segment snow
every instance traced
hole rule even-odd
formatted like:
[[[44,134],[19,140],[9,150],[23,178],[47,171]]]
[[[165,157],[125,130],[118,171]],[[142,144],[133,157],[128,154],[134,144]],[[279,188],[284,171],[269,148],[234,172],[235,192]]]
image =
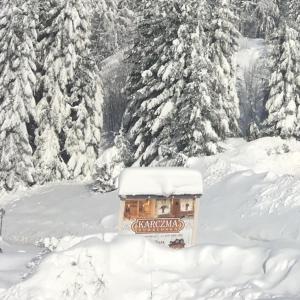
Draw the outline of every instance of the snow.
[[[255,64],[256,61],[261,58],[261,57],[266,50],[265,41],[262,39],[252,39],[244,37],[242,37],[239,42],[240,48],[236,56],[236,60],[238,67],[238,73],[239,71],[238,77],[240,77],[242,72]]]
[[[0,256],[0,295],[1,291],[6,289],[12,285],[17,283],[20,279],[20,277],[25,278],[31,271],[31,269],[34,265],[34,258],[36,259],[38,257],[41,250],[35,247],[22,245],[16,246],[11,245],[8,243],[1,240],[0,237],[0,247],[3,252]]]
[[[150,195],[165,196],[167,197],[173,195],[201,195],[203,191],[202,182],[202,177],[199,171],[186,168],[158,168],[160,167],[142,168],[135,167],[133,168],[128,168],[122,171],[119,181],[119,195],[123,197],[138,195]]]
[[[61,238],[68,235],[86,235],[105,232],[108,225],[114,231],[116,230],[117,218],[115,214],[119,206],[119,198],[114,194],[108,193],[100,197],[99,194],[90,191],[89,186],[82,184],[63,183],[61,184],[49,184],[43,187],[38,187],[31,191],[23,192],[12,197],[6,206],[6,213],[4,221],[3,234],[7,242],[14,243],[21,242],[27,244],[32,244],[48,237],[52,237]],[[7,203],[5,196],[2,200],[4,204]]]
[[[86,185],[71,183],[51,184],[11,195],[3,195],[0,203],[6,210],[3,239],[7,245],[0,257],[0,300],[51,300],[55,299],[92,300],[138,299],[173,300],[299,300],[300,284],[300,142],[278,138],[263,138],[249,143],[241,139],[231,139],[223,144],[224,152],[210,157],[193,158],[188,161],[189,167],[202,173],[204,184],[203,195],[200,200],[200,212],[198,234],[199,245],[182,250],[168,249],[142,237],[121,235],[116,231],[120,200],[117,192],[106,194],[91,193]],[[27,264],[43,250],[33,247],[36,243],[43,245],[53,252],[42,256],[39,266],[29,270],[30,276],[24,276],[28,271]],[[139,187],[141,178],[134,183]]]

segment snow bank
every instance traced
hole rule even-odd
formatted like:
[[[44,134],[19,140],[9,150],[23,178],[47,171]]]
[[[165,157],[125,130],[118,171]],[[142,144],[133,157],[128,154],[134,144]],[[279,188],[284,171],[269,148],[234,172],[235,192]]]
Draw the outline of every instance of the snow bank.
[[[151,299],[161,300],[180,299],[209,299],[213,300],[236,299],[270,299],[276,295],[300,295],[300,286],[295,279],[300,277],[300,249],[268,249],[260,247],[253,247],[245,248],[233,246],[221,246],[213,245],[201,247],[196,247],[179,251],[161,247],[141,238],[119,238],[110,243],[105,243],[95,238],[80,243],[66,250],[54,252],[43,261],[36,273],[29,279],[8,290],[0,299],[7,300],[39,300],[68,299],[72,300],[93,299],[127,300],[136,299],[142,300]]]
[[[203,192],[202,181],[202,177],[200,172],[196,170],[185,168],[149,168],[128,168],[122,171],[119,182],[119,196],[134,195],[161,195],[165,196],[176,195],[201,195]]]
[[[250,170],[256,173],[270,172],[277,176],[285,175],[300,176],[300,143],[294,139],[288,140],[284,140],[279,137],[266,137],[250,142],[249,143],[242,139],[230,139],[225,143],[223,144],[224,152],[214,156],[200,158],[192,158],[187,162],[188,167],[194,168],[198,170],[202,173],[204,180],[204,189],[224,179],[225,176],[241,171]]]
[[[37,258],[41,249],[37,249],[36,247],[20,245],[16,246],[11,245],[0,238],[0,248],[2,249],[2,253],[0,253],[0,294],[2,289],[6,289],[12,285],[20,281],[20,277],[26,277],[26,274],[30,273],[32,268],[34,267],[34,262]]]
[[[54,184],[28,191],[23,195],[19,194],[12,198],[3,198],[7,213],[4,220],[4,238],[17,242],[39,242],[54,252],[45,257],[36,272],[25,280],[21,281],[25,268],[25,257],[14,264],[14,255],[0,257],[0,300],[97,299],[113,300],[118,299],[190,300],[299,300],[300,290],[300,142],[293,140],[283,140],[279,138],[264,138],[248,143],[241,139],[231,139],[224,143],[224,152],[214,156],[189,159],[188,166],[203,174],[204,192],[200,200],[198,245],[189,249],[179,250],[164,248],[136,236],[119,236],[116,227],[120,203],[117,193],[101,194],[91,193],[87,186],[75,184]],[[6,272],[13,269],[13,280],[7,281]]]

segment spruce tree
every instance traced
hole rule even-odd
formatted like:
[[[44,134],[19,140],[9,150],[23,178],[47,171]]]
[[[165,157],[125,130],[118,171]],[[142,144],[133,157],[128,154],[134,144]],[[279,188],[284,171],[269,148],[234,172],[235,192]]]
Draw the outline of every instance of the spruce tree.
[[[300,32],[300,1],[298,0],[289,0],[287,6],[288,6],[287,11],[288,9],[287,17],[288,21],[293,28],[298,31]]]
[[[81,0],[49,1],[44,1],[41,16],[42,23],[39,37],[40,41],[41,75],[39,92],[38,113],[38,127],[36,139],[37,148],[35,153],[36,163],[40,182],[71,178],[84,177],[89,177],[99,151],[100,135],[102,124],[102,115],[101,111],[102,99],[101,85],[97,74],[97,69],[91,58],[90,45],[90,11],[87,2]]]
[[[70,92],[72,80],[74,76],[74,48],[71,43],[71,37],[66,34],[68,17],[65,13],[62,1],[56,0],[45,0],[40,2],[40,12],[39,45],[38,44],[39,54],[40,71],[39,86],[37,96],[37,121],[38,127],[35,138],[36,150],[34,154],[37,176],[39,183],[64,179],[68,179],[69,175],[66,164],[63,158],[63,154],[65,138],[63,129],[66,128],[66,121],[69,114],[70,110],[67,100]]]
[[[91,45],[90,41],[91,35],[91,9],[88,3],[83,0],[71,0],[69,6],[69,15],[74,17],[69,20],[75,25],[70,29],[68,35],[73,37],[74,51],[74,67],[75,73],[73,79],[73,84],[68,102],[71,109],[71,113],[68,119],[65,149],[69,157],[68,166],[71,178],[84,178],[89,179],[93,175],[95,168],[95,163],[99,155],[101,132],[103,122],[102,117],[102,107],[103,99],[101,81],[98,75],[99,72],[91,56]]]
[[[185,43],[189,54],[189,60],[187,63],[185,72],[187,75],[185,81],[185,86],[180,96],[177,101],[177,114],[179,117],[174,123],[173,129],[174,133],[172,138],[176,146],[176,152],[185,155],[186,157],[216,154],[219,150],[218,143],[220,139],[218,132],[218,122],[213,101],[215,95],[212,86],[211,73],[212,65],[208,58],[208,53],[209,39],[207,38],[206,29],[210,15],[210,8],[206,0],[198,1],[190,1],[185,2],[189,5],[189,10],[186,12],[185,19],[186,24],[179,29],[179,46],[182,47]]]
[[[210,58],[213,70],[213,89],[215,93],[213,101],[218,122],[217,126],[219,136],[223,139],[229,136],[236,136],[239,132],[238,124],[239,112],[239,106],[236,88],[236,69],[234,57],[238,49],[238,43],[239,33],[236,28],[236,24],[237,20],[232,10],[230,0],[217,0],[216,7],[213,13],[212,24],[211,45]]]
[[[210,14],[210,7],[206,1],[196,1],[190,0],[183,3],[178,1],[163,1],[157,3],[153,1],[145,1],[141,8],[144,13],[140,19],[136,43],[130,53],[134,67],[129,79],[128,89],[129,95],[129,104],[123,120],[123,130],[133,148],[135,164],[144,166],[168,164],[177,165],[183,165],[187,157],[201,155],[211,155],[220,150],[219,141],[238,132],[237,120],[238,116],[238,103],[234,85],[235,73],[233,61],[233,56],[237,48],[237,41],[238,33],[231,22],[235,18],[228,7],[219,7],[219,13],[213,28],[213,43],[207,37],[207,25]],[[207,51],[212,43],[214,50],[210,58]],[[210,59],[220,65],[214,69]]]
[[[71,114],[68,123],[69,128],[66,134],[66,143],[65,148],[70,158],[68,162],[68,167],[71,178],[75,179],[78,178],[90,179],[95,171],[95,163],[99,155],[100,143],[102,126],[103,122],[102,117],[102,106],[103,98],[100,78],[96,74],[97,69],[94,62],[92,62],[87,56],[82,59],[76,71],[75,80],[75,85],[72,91],[72,95],[70,99],[71,107]]]
[[[238,7],[240,20],[240,30],[244,36],[255,38],[265,38],[267,39],[277,26],[279,21],[280,13],[279,5],[280,1],[276,0],[231,0],[235,2],[236,7]]]
[[[7,0],[2,0],[0,7],[0,142],[0,178],[1,186],[9,190],[14,189],[19,183],[26,186],[31,185],[35,182],[32,154],[27,127],[35,115],[34,87],[36,82],[35,71],[36,73],[36,59],[34,46],[36,43],[36,19],[34,3],[29,1]]]
[[[278,25],[280,15],[279,4],[280,0],[256,0],[256,3],[254,12],[257,22],[257,36],[260,37],[266,38],[268,39],[269,37],[277,27]]]
[[[182,89],[183,79],[182,81],[183,62],[178,61],[174,61],[173,50],[173,43],[176,39],[179,26],[181,10],[177,1],[155,1],[143,0],[139,6],[138,20],[136,37],[134,45],[129,54],[129,61],[133,66],[133,70],[129,76],[127,87],[128,99],[129,103],[123,119],[123,131],[132,147],[133,151],[133,158],[137,165],[146,166],[153,164],[159,158],[159,154],[161,148],[168,147],[170,142],[169,138],[171,131],[171,121],[174,116],[175,105],[174,100],[180,93]]]
[[[134,14],[126,1],[108,0],[95,0],[93,4],[92,33],[92,42],[93,56],[95,57],[98,67],[100,67],[102,61],[128,45],[131,39],[132,27]]]
[[[282,18],[278,29],[271,39],[271,77],[269,83],[269,95],[266,104],[266,108],[268,116],[265,122],[266,129],[265,132],[269,135],[278,135],[284,138],[288,138],[293,136],[299,138],[300,136],[300,105],[299,107],[300,99],[300,51],[299,32],[292,28],[288,23],[288,21]]]

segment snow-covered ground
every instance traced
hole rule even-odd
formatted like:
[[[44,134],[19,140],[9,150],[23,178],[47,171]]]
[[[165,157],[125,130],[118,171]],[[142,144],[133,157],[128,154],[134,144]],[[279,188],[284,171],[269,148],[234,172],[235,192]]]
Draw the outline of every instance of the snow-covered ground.
[[[119,202],[116,192],[102,195],[92,193],[86,185],[62,183],[35,188],[25,193],[5,197],[0,201],[7,211],[4,221],[4,251],[0,256],[0,300],[102,299],[109,300],[119,299],[158,300],[182,299],[197,300],[273,299],[282,300],[300,299],[300,142],[282,140],[278,138],[265,138],[248,143],[240,139],[231,139],[225,145],[225,152],[216,156],[191,159],[188,166],[202,171],[204,182],[204,195],[201,202],[198,245],[189,249],[179,250],[164,248],[147,240],[133,236],[119,236],[116,230]],[[47,247],[53,252],[40,256],[42,249],[33,246],[38,244]],[[40,260],[39,267],[32,267]]]

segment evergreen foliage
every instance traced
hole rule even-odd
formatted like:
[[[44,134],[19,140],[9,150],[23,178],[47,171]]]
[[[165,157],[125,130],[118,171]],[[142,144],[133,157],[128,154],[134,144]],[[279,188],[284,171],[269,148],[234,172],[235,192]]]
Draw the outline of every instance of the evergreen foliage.
[[[233,0],[236,2],[236,6],[240,7],[239,13],[240,19],[240,29],[242,34],[249,37],[256,38],[268,38],[276,28],[278,25],[280,15],[279,2],[278,0]]]
[[[294,29],[300,32],[300,1],[296,0],[290,0],[289,2],[288,0],[287,11],[287,19],[290,25],[293,26]]]
[[[68,121],[68,126],[69,128],[66,134],[66,150],[70,158],[68,162],[68,168],[72,179],[79,178],[85,179],[91,178],[95,171],[95,163],[99,155],[100,147],[101,132],[103,123],[102,116],[102,106],[103,98],[100,78],[96,74],[95,70],[96,70],[95,64],[86,56],[82,60],[75,75],[75,85],[72,91],[72,95],[70,99],[71,111],[71,115]]]
[[[35,154],[37,173],[40,182],[72,178],[90,176],[92,166],[98,156],[100,135],[102,124],[101,106],[102,100],[101,86],[96,74],[96,69],[91,61],[89,40],[90,32],[89,6],[85,1],[77,0],[69,0],[65,1],[45,1],[41,16],[44,23],[40,32],[41,66],[41,75],[39,93],[41,97],[38,103],[38,128],[36,138],[36,144],[37,148]]]
[[[107,149],[103,152],[99,158],[96,163],[96,171],[94,177],[93,191],[103,192],[109,192],[117,189],[117,182],[118,176],[125,167],[125,166],[130,164],[129,160],[131,159],[128,151],[129,147],[124,137],[120,134],[115,137],[113,146]]]
[[[239,36],[234,23],[235,19],[230,4],[224,1],[220,1],[217,11],[214,15],[211,40],[206,38],[207,22],[210,15],[210,8],[206,1],[196,1],[188,0],[183,4],[178,1],[164,1],[156,3],[152,1],[144,1],[144,5],[140,8],[143,13],[138,24],[138,31],[137,38],[130,54],[133,71],[130,75],[128,83],[129,101],[128,107],[124,117],[123,129],[133,147],[134,155],[134,161],[140,166],[168,164],[182,165],[188,156],[214,154],[220,150],[218,142],[228,136],[236,135],[238,131],[238,101],[235,88],[235,68],[233,58],[238,46],[237,40]],[[210,44],[212,49],[209,58],[208,51]]]
[[[239,33],[236,28],[236,24],[237,20],[233,12],[229,0],[218,0],[213,14],[212,25],[211,48],[210,57],[213,69],[213,89],[215,92],[214,106],[217,116],[217,120],[218,135],[223,139],[229,136],[236,136],[239,132],[238,122],[239,114],[239,104],[236,89],[236,68],[234,58],[234,56],[238,49],[238,43]]]
[[[128,3],[124,3],[124,1],[112,0],[96,0],[94,3],[94,9],[92,22],[93,32],[91,39],[92,43],[93,56],[95,57],[98,66],[100,67],[103,60],[114,54],[121,49],[125,47],[130,43],[132,31],[132,26],[134,15],[133,11],[129,8]]]
[[[103,123],[102,116],[102,108],[103,98],[101,81],[98,74],[99,72],[94,62],[91,57],[91,46],[90,42],[91,30],[91,25],[89,7],[84,0],[72,0],[71,5],[72,16],[78,16],[71,21],[75,25],[69,35],[73,36],[74,50],[74,76],[72,79],[72,86],[68,100],[71,112],[67,122],[68,129],[66,132],[66,137],[65,150],[70,158],[68,161],[68,168],[72,179],[77,178],[91,178],[94,172],[95,167],[95,163],[99,155],[101,132]]]
[[[32,156],[32,149],[30,145],[30,140],[27,127],[31,119],[35,118],[35,110],[34,89],[36,81],[36,59],[34,46],[36,42],[36,16],[34,12],[34,3],[29,1],[5,0],[0,3],[0,142],[0,189],[3,187],[8,190],[12,190],[19,184],[26,186],[31,185],[35,183],[35,174]]]
[[[300,134],[299,128],[300,114],[300,57],[300,51],[299,32],[292,28],[287,21],[282,19],[279,27],[271,40],[271,77],[269,83],[269,96],[266,105],[268,116],[265,122],[266,129],[265,133],[269,135],[278,135],[284,138],[288,138],[293,136],[299,138]]]
[[[129,62],[133,65],[133,69],[129,77],[127,85],[127,90],[129,97],[129,103],[123,119],[123,130],[133,148],[133,158],[140,166],[147,166],[153,163],[159,156],[159,149],[169,146],[171,130],[170,126],[174,111],[175,106],[174,101],[175,97],[180,94],[183,85],[182,74],[184,62],[174,61],[172,52],[173,48],[173,42],[177,37],[177,31],[180,24],[180,10],[176,1],[153,1],[145,0],[141,2],[138,19],[136,39],[129,55]]]
[[[257,0],[254,11],[256,19],[258,23],[257,32],[257,36],[259,37],[263,37],[268,38],[277,27],[278,25],[280,13],[279,8],[279,0]]]
[[[95,190],[105,192],[116,188],[116,178],[122,168],[129,166],[184,165],[189,157],[215,154],[221,150],[221,140],[240,134],[238,123],[242,124],[246,138],[250,140],[266,135],[276,135],[287,138],[300,136],[300,0],[281,1],[277,0],[43,0],[0,0],[0,188],[11,190],[23,186],[66,179],[95,179]],[[246,36],[268,40],[271,50],[269,60],[270,75],[265,73],[265,61],[260,60],[240,76],[239,96],[249,104],[248,116],[243,112],[240,117],[236,85],[235,55],[238,49],[239,33],[237,28]],[[114,135],[119,129],[122,116],[122,128],[112,147],[101,153],[100,148],[103,144],[101,134],[105,129],[111,144]],[[103,107],[105,107],[106,126],[103,125]],[[270,76],[269,84],[266,90],[266,76]],[[99,70],[104,77],[104,88]],[[125,89],[124,80],[129,73]],[[122,58],[127,49],[127,59]]]
[[[181,94],[177,100],[177,114],[179,118],[174,119],[172,139],[175,145],[176,153],[180,153],[188,157],[195,156],[216,154],[219,150],[218,142],[220,139],[218,133],[218,122],[213,100],[215,96],[212,86],[211,74],[212,66],[208,56],[208,52],[209,40],[205,32],[205,27],[208,22],[210,15],[210,8],[207,2],[203,1],[189,1],[190,6],[190,10],[186,11],[185,20],[185,24],[180,27],[178,33],[178,43],[175,52],[180,54],[179,48],[186,49],[182,53],[190,60],[186,62],[185,77],[185,85]],[[180,61],[184,57],[179,57]],[[178,158],[182,160],[182,156]]]

